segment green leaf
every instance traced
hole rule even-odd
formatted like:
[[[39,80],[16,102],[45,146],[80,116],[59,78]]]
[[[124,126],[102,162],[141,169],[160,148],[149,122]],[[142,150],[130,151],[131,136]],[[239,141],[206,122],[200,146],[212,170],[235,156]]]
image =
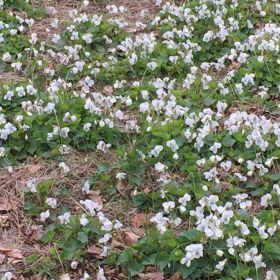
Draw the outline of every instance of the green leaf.
[[[75,257],[77,249],[81,246],[79,244],[76,240],[72,239],[71,240],[64,242],[62,248],[63,246],[63,250],[60,256],[62,260],[71,260]]]
[[[227,147],[231,147],[235,144],[236,140],[230,137],[231,136],[226,136],[222,141],[223,146]]]
[[[48,243],[52,242],[55,236],[55,232],[56,231],[50,230],[46,232],[42,235],[41,239],[44,243]]]
[[[187,231],[183,231],[182,236],[187,238],[189,241],[194,242],[200,241],[202,237],[202,232],[196,229],[191,229]]]
[[[133,196],[133,199],[132,197],[134,205],[137,206],[144,205],[142,204],[146,203],[147,199],[145,195],[143,194],[140,194]]]
[[[34,254],[29,256],[26,258],[26,263],[28,264],[32,264],[36,262],[38,260],[39,256],[39,255]]]
[[[280,246],[274,243],[270,243],[266,245],[265,248],[265,252],[269,254],[274,254],[280,256]]]
[[[88,236],[85,232],[78,232],[78,234],[77,239],[83,243],[87,243],[89,241]]]
[[[153,254],[149,256],[144,256],[142,263],[145,265],[154,265],[155,263],[156,258],[156,254]]]
[[[162,270],[167,266],[170,261],[169,258],[169,254],[166,252],[159,252],[156,257],[156,261],[155,259],[157,266],[158,264],[161,270]]]
[[[133,256],[133,252],[132,249],[128,248],[129,249],[124,250],[120,255],[118,259],[118,266],[119,264],[128,263],[131,259],[132,261]]]
[[[238,264],[235,269],[234,273],[240,277],[242,278],[246,278],[249,274],[250,270],[250,268],[243,264]]]
[[[26,214],[33,215],[37,215],[41,213],[39,212],[41,212],[39,207],[33,203],[29,202],[27,202],[24,207],[24,210],[28,213]]]
[[[100,174],[105,172],[109,170],[110,166],[111,165],[107,162],[105,162],[98,165],[98,173]]]
[[[215,103],[215,99],[209,98],[210,97],[206,98],[205,98],[203,102],[204,105],[209,106]]]
[[[143,265],[141,260],[135,260],[135,259],[131,261],[128,265],[128,270],[131,275],[132,276],[133,276],[137,275],[143,271],[145,267],[143,266],[145,265]]]
[[[280,180],[280,172],[272,174],[267,175],[269,176],[267,177],[274,181],[276,181]]]
[[[54,181],[52,180],[47,180],[41,183],[37,186],[37,190],[40,194],[45,195],[47,195],[49,192],[54,183]]]

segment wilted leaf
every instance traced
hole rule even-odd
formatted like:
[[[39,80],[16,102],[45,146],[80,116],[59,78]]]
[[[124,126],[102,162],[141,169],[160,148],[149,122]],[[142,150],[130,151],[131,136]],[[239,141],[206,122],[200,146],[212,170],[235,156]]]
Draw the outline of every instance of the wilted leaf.
[[[114,90],[113,91],[113,87],[109,85],[106,85],[105,87],[104,85],[103,92],[105,95],[112,95]]]
[[[5,258],[5,255],[4,255],[0,253],[0,264],[2,264]]]
[[[171,280],[180,280],[181,279],[180,274],[181,273],[177,272],[171,276],[170,279]]]
[[[5,255],[7,257],[17,259],[23,259],[23,255],[21,250],[17,249],[8,249],[0,247],[0,253]]]
[[[13,207],[9,200],[4,198],[0,197],[0,211],[11,211],[9,210],[13,209]]]
[[[111,243],[111,247],[113,248],[117,248],[122,249],[124,248],[124,245],[120,242],[114,239],[113,239]]]
[[[234,61],[233,61],[229,67],[229,70],[234,70],[232,69],[236,70],[240,68],[241,67],[241,63]]]
[[[9,218],[9,216],[7,215],[0,215],[0,225],[3,226],[6,224]]]
[[[133,227],[139,228],[140,227],[145,223],[146,219],[146,215],[143,213],[139,213],[137,214],[133,217],[132,222]]]
[[[68,273],[62,275],[58,278],[61,280],[70,280],[71,279]]]
[[[93,256],[97,259],[102,259],[102,256],[99,255],[102,253],[102,249],[94,245],[92,245],[92,246],[88,248],[87,253]]]
[[[98,191],[90,191],[89,194],[89,198],[93,201],[97,203],[102,206],[103,206],[103,200],[100,194],[100,190],[96,190]]]
[[[121,180],[120,179],[117,183],[116,187],[119,192],[122,193],[124,190],[125,189],[123,184]]]
[[[31,280],[48,280],[48,276],[45,274],[38,274],[31,276]]]
[[[139,236],[132,232],[124,232],[124,239],[125,243],[127,246],[131,246],[135,243],[140,239],[140,236]]]
[[[139,276],[141,280],[164,280],[164,276],[163,273],[159,272],[153,272],[155,273],[140,274]]]
[[[36,164],[26,164],[25,166],[29,172],[33,174],[40,170],[41,166],[42,165]]]
[[[26,233],[31,241],[35,241],[35,242],[40,240],[42,236],[43,232],[43,227],[42,225],[36,226],[38,225],[32,225],[31,228],[26,231]]]

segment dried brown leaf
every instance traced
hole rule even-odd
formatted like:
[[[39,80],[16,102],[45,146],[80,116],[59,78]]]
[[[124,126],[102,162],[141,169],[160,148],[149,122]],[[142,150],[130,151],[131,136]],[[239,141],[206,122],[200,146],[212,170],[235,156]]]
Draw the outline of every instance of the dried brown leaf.
[[[133,227],[139,228],[140,227],[146,222],[146,215],[143,213],[139,213],[135,215],[132,219],[132,223]]]
[[[71,279],[68,273],[62,275],[58,278],[61,280],[70,280]]]
[[[124,248],[124,245],[120,242],[114,239],[113,239],[111,243],[111,247],[113,248],[117,248],[122,249]]]
[[[38,274],[31,276],[31,280],[48,280],[48,278],[46,274]]]
[[[177,272],[171,276],[170,280],[180,280],[181,279],[180,274],[181,273]]]
[[[94,245],[92,245],[92,246],[88,248],[87,253],[93,256],[97,259],[102,259],[102,256],[99,255],[101,254],[103,250],[100,248]]]
[[[108,96],[108,95],[112,95],[114,91],[112,86],[108,85],[106,85],[103,89],[103,93]]]
[[[0,197],[0,211],[9,211],[13,209],[13,207],[10,201],[7,199]]]
[[[31,241],[36,242],[40,240],[42,236],[43,232],[43,227],[42,225],[36,226],[38,225],[32,225],[30,229],[27,231],[26,232],[27,235]]]
[[[0,215],[0,225],[3,226],[6,224],[9,218],[9,216],[7,215]]]
[[[139,276],[141,280],[164,280],[164,276],[162,272],[153,272],[155,273],[140,274]]]
[[[103,207],[103,200],[100,194],[100,190],[96,190],[98,191],[90,191],[89,194],[89,198],[93,201],[97,203]]]
[[[124,241],[127,246],[131,246],[135,243],[140,239],[140,238],[141,237],[136,234],[132,232],[127,232],[129,231],[125,232],[124,233]]]
[[[29,172],[33,174],[39,171],[41,167],[41,165],[37,164],[26,164],[25,166]]]
[[[118,180],[116,187],[119,192],[122,193],[124,190],[125,189],[123,184],[121,180]]]
[[[9,249],[0,247],[0,253],[5,255],[7,257],[15,259],[23,259],[23,255],[21,250],[17,249]]]
[[[4,255],[0,253],[0,264],[2,264],[3,263],[5,259],[5,255]]]

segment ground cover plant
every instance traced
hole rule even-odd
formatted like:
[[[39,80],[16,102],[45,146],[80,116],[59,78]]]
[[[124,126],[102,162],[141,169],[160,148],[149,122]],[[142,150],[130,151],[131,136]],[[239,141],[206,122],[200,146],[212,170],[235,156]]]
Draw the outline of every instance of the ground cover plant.
[[[153,19],[147,20],[148,11],[140,8],[137,20],[127,22],[128,7],[105,2],[99,6],[89,1],[80,1],[63,13],[64,21],[60,20],[56,7],[21,0],[13,1],[0,0],[0,221],[0,271],[2,279],[156,279],[260,279],[272,280],[280,278],[280,98],[280,3],[272,0],[200,0],[177,2],[153,1]],[[40,23],[51,18],[43,33],[37,31]]]

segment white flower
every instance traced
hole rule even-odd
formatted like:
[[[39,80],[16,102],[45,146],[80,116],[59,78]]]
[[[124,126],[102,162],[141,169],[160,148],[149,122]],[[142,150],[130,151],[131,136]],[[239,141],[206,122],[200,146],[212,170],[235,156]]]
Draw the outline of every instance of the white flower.
[[[170,201],[162,203],[162,205],[164,209],[165,212],[168,213],[169,213],[171,209],[175,208],[175,204],[174,201]]]
[[[92,124],[90,123],[85,123],[87,124],[84,124],[83,128],[87,133],[89,131],[92,126]]]
[[[224,254],[225,253],[221,250],[216,250],[216,255],[220,257],[222,257]]]
[[[276,274],[271,270],[268,270],[266,273],[265,280],[278,280],[278,278]]]
[[[42,222],[46,222],[44,221],[50,217],[50,211],[48,210],[46,211],[41,213],[40,215],[40,219]]]
[[[57,206],[57,200],[54,198],[47,198],[45,202],[52,208],[55,209]]]
[[[52,40],[52,41],[54,44],[58,44],[60,40],[60,35],[58,34],[54,34]]]
[[[69,212],[67,212],[62,215],[58,216],[58,218],[61,224],[65,224],[65,225],[69,223],[71,215],[71,213]]]
[[[111,236],[111,234],[106,233],[102,238],[97,241],[102,244],[102,243],[106,243],[110,240]]]
[[[59,165],[60,168],[62,168],[64,173],[69,173],[70,172],[70,168],[69,167],[65,162],[61,162]]]
[[[217,269],[221,271],[223,270],[225,265],[227,261],[227,259],[222,260],[224,261],[219,261],[219,263],[214,267]]]
[[[158,157],[160,153],[163,149],[163,146],[161,145],[157,145],[150,151],[149,156]]]
[[[136,53],[132,53],[131,57],[129,59],[129,63],[132,65],[136,64],[138,60],[138,55],[137,57]]]
[[[122,228],[123,226],[123,224],[119,221],[117,219],[114,225],[114,229],[117,229],[115,230]]]
[[[234,224],[239,227],[241,228],[241,232],[243,235],[247,235],[250,234],[250,231],[247,225],[244,223],[238,220],[236,220]]]
[[[97,150],[99,150],[103,152],[103,153],[107,153],[109,148],[111,147],[111,144],[107,143],[107,144],[103,141],[99,141],[97,146]]]
[[[1,280],[12,280],[13,276],[14,275],[10,272],[6,272],[1,278]]]
[[[156,69],[157,65],[157,63],[155,62],[149,62],[148,64],[147,62],[147,66],[150,70],[154,71]]]
[[[97,280],[107,280],[107,279],[104,274],[104,269],[99,266],[99,269],[97,275]]]
[[[186,254],[184,258],[181,259],[181,264],[186,264],[187,267],[190,267],[191,265],[191,261],[195,259],[200,259],[198,258],[203,257],[203,245],[201,244],[192,244],[187,246],[186,245],[185,251],[186,249]]]
[[[87,219],[85,214],[82,214],[82,217],[80,219],[80,224],[83,226],[87,225],[89,222],[89,220]]]
[[[91,279],[90,275],[86,272],[84,272],[83,277],[79,279],[82,280],[90,280]]]
[[[126,175],[126,173],[120,172],[121,173],[117,173],[116,178],[116,179],[121,180],[125,179]]]
[[[83,3],[86,8],[89,4],[89,1],[87,0],[83,0]]]
[[[169,219],[166,217],[164,217],[162,212],[160,212],[158,213],[150,219],[151,222],[156,223],[156,226],[159,232],[162,234],[165,232],[166,232],[167,228],[167,223],[168,225]]]
[[[71,263],[71,267],[73,270],[77,269],[79,263],[76,261],[72,261]]]
[[[168,141],[167,140],[166,145],[167,147],[171,148],[172,151],[175,152],[179,149],[179,147],[176,142],[175,139],[173,139]]]
[[[252,85],[251,86],[255,85],[254,79],[255,75],[253,74],[246,74],[241,80],[242,83],[246,86]]]
[[[27,187],[32,193],[36,193],[37,191],[36,186],[37,188],[37,179],[35,178],[33,178],[27,181]]]
[[[183,197],[179,198],[178,202],[184,206],[186,206],[187,202],[190,201],[191,201],[191,197],[187,192]]]
[[[2,59],[2,60],[6,62],[10,61],[12,57],[9,52],[7,52],[3,54]]]
[[[267,195],[263,195],[261,198],[261,203],[260,201],[261,206],[266,207],[264,208],[268,207],[269,203],[272,198],[271,194],[265,194]]]
[[[280,195],[280,186],[278,184],[274,184],[273,187],[273,191],[274,189],[279,197]]]
[[[84,206],[85,206],[85,207],[89,212],[91,216],[95,216],[96,215],[96,211],[100,211],[102,208],[102,206],[96,202],[92,201],[93,200],[86,199],[85,201],[81,200],[80,199],[80,204]]]
[[[82,188],[82,192],[84,193],[89,194],[90,186],[89,180],[86,180],[83,185]]]
[[[221,143],[216,142],[208,149],[211,151],[215,154],[217,153],[218,149],[220,149],[222,145],[221,144]]]
[[[5,148],[4,147],[0,147],[0,157],[4,157],[5,153]]]
[[[161,173],[165,171],[167,168],[168,167],[163,164],[159,162],[157,163],[156,163],[154,167],[156,171]]]
[[[139,105],[139,110],[141,113],[145,113],[145,112],[149,111],[149,103],[148,102],[144,102]]]
[[[92,22],[97,26],[101,24],[102,20],[102,16],[94,15],[92,18]]]
[[[93,39],[93,35],[91,34],[84,34],[82,37],[82,38],[87,44],[91,44]]]

